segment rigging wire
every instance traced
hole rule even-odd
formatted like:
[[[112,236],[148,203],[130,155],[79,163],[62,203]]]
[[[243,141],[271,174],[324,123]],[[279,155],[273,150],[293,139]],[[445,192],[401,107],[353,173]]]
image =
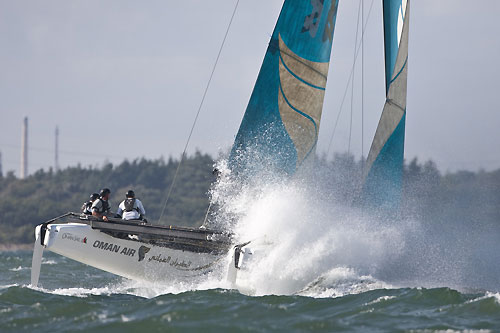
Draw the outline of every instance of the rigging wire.
[[[350,123],[349,132],[348,151],[348,155],[350,152],[352,134],[352,130],[353,110],[354,88],[355,72],[355,68],[353,68],[353,74],[351,84],[351,95],[350,116]],[[359,29],[360,21],[361,0],[359,2],[358,9],[357,24],[355,38],[354,48],[353,59],[353,63],[355,63],[356,51],[356,47],[358,40]]]
[[[179,170],[183,161],[184,161],[187,149],[193,132],[201,110],[212,79],[220,57],[223,48],[237,9],[240,0],[237,0],[232,14],[219,50],[215,61],[205,89],[199,106],[194,120],[179,163],[177,167],[164,204],[159,218],[158,223],[159,225],[163,216],[168,202],[175,184]]]
[[[339,119],[342,112],[343,106],[345,101],[349,86],[349,84],[353,75],[355,64],[356,61],[359,54],[359,50],[361,47],[361,43],[357,46],[356,50],[356,54],[346,86],[341,103],[336,119],[331,137],[327,151],[327,156],[329,155],[333,141],[334,136],[336,131]],[[367,18],[362,27],[362,36],[364,36],[365,30],[371,14],[374,1],[375,0],[372,0],[368,13]]]
[[[361,69],[361,151],[362,171],[364,168],[364,53],[365,49],[364,42],[364,32],[361,37],[361,48],[362,52]],[[361,0],[362,5],[361,6],[361,14],[362,22],[364,22],[364,2],[365,1]]]

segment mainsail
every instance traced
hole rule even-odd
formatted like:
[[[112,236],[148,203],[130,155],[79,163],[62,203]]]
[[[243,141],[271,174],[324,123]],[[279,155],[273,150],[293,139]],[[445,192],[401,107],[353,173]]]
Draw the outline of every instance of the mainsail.
[[[410,9],[409,0],[383,0],[384,22],[385,59],[386,71],[386,100],[380,120],[366,161],[364,173],[364,182],[361,197],[363,204],[388,209],[394,209],[399,206],[401,195],[403,164],[405,128],[407,80],[408,37]]]
[[[238,171],[258,168],[263,165],[272,166],[281,172],[292,174],[314,153],[317,142],[332,45],[338,0],[286,0],[283,6],[268,47],[253,91],[230,154],[229,162],[232,169]]]

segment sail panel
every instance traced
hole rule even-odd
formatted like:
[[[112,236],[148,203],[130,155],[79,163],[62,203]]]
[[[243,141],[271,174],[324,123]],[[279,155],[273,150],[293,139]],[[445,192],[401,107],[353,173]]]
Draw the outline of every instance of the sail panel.
[[[252,169],[271,165],[281,172],[291,174],[314,152],[317,140],[328,71],[338,0],[286,0],[282,9],[265,55],[261,69],[229,157],[229,163],[233,170]]]
[[[288,134],[292,140],[297,154],[297,163],[303,161],[314,149],[316,145],[325,90],[329,63],[313,62],[302,59],[297,59],[284,43],[280,35],[280,64],[279,69],[280,85],[280,89],[278,97],[278,107],[281,118]]]
[[[406,3],[405,15],[399,42],[397,56],[395,60],[385,103],[379,123],[366,161],[364,173],[364,182],[361,196],[364,205],[393,209],[399,206],[400,201],[404,152],[406,111],[408,43],[409,21],[409,0]],[[386,6],[384,1],[384,11]]]
[[[397,127],[404,121],[405,114],[405,110],[400,107],[389,100],[385,103],[381,118],[368,156],[366,161],[365,168],[366,172],[365,177],[368,178],[370,171],[373,175],[372,167],[377,159],[383,158],[384,153],[383,152],[384,148],[392,137],[391,144],[398,144],[404,146],[404,132],[401,133],[396,131]],[[397,137],[399,134],[401,137]]]
[[[399,206],[401,194],[404,151],[405,113],[403,115],[392,133],[387,139],[382,147],[380,152],[375,160],[371,163],[369,171],[363,188],[365,197],[364,203],[371,207],[378,207],[384,209],[394,209]],[[390,105],[387,109],[391,109]]]
[[[386,88],[386,93],[388,93],[389,87],[394,75],[395,65],[402,35],[403,25],[406,16],[407,0],[384,0],[383,3],[384,29],[385,51]]]

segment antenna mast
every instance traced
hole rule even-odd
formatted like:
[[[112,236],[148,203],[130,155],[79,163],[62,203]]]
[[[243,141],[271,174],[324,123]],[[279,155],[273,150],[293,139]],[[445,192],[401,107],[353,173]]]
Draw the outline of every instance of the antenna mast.
[[[58,172],[59,170],[59,161],[58,157],[59,153],[58,154],[59,146],[59,142],[58,144],[59,138],[59,131],[58,126],[56,126],[55,131],[55,161],[54,168],[55,172]]]
[[[22,131],[22,139],[21,158],[21,162],[20,179],[24,179],[28,174],[28,117],[24,117]]]

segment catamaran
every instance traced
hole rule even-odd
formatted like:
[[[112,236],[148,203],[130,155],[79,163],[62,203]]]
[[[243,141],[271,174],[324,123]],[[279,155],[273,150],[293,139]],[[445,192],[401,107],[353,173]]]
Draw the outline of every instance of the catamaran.
[[[252,94],[228,159],[228,165],[235,174],[249,176],[259,168],[269,168],[288,175],[294,175],[300,168],[314,157],[318,137],[338,6],[338,0],[285,0],[269,44]],[[251,255],[248,249],[249,241],[238,245],[228,231],[145,224],[111,218],[106,222],[84,214],[68,213],[36,226],[32,265],[31,285],[38,285],[43,250],[47,250],[111,273],[131,279],[159,282],[200,277],[214,270],[227,269],[229,280],[234,282],[246,256]],[[397,205],[401,189],[405,125],[409,11],[409,0],[383,0],[384,16],[386,83],[386,100],[380,121],[367,159],[364,185],[360,197],[363,203],[374,205]]]

